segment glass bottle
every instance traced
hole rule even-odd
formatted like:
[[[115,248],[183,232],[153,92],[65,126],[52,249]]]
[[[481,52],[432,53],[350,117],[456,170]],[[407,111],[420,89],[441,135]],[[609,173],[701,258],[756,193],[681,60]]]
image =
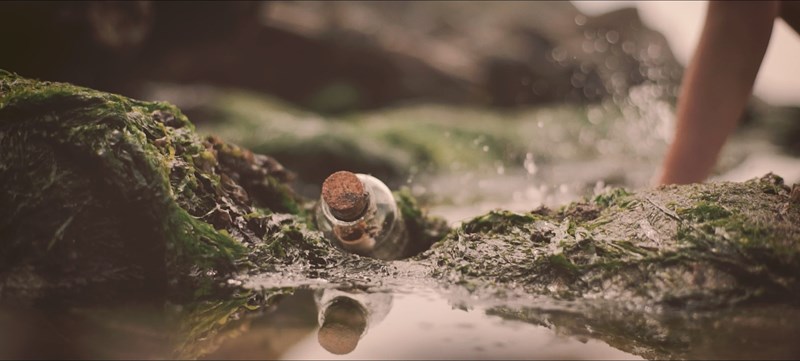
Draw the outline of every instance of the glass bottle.
[[[323,183],[321,197],[316,212],[317,226],[334,245],[347,251],[361,255],[384,260],[400,259],[404,256],[408,243],[408,239],[404,222],[391,192],[385,184],[376,178],[365,174],[356,174],[345,171],[339,171],[329,176]]]

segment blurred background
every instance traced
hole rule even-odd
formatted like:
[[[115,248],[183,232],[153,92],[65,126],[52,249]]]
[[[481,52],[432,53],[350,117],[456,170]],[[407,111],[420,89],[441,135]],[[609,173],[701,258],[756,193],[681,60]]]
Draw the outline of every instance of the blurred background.
[[[493,208],[528,209],[541,205],[557,205],[613,185],[648,187],[671,138],[676,97],[682,74],[700,34],[706,2],[596,1],[576,2],[427,2],[207,2],[127,1],[123,2],[3,2],[0,6],[0,67],[27,77],[72,83],[142,99],[170,101],[180,107],[197,126],[198,130],[273,156],[296,173],[295,188],[314,198],[324,177],[340,168],[374,174],[394,188],[404,185],[453,221]],[[741,128],[724,150],[713,179],[744,180],[772,171],[792,181],[800,180],[800,109],[800,69],[792,62],[800,56],[800,39],[779,20]]]

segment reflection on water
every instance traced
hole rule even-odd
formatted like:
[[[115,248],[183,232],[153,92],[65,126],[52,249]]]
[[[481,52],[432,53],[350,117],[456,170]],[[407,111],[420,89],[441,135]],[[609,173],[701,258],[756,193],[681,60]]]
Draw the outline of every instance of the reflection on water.
[[[373,293],[361,292],[348,292],[336,289],[320,289],[315,292],[315,299],[319,312],[319,329],[317,333],[319,344],[331,353],[339,355],[348,354],[355,349],[359,341],[366,333],[369,328],[375,326],[383,320],[391,308],[392,300],[391,294],[380,292]]]
[[[388,312],[379,324],[380,316],[369,322],[370,331],[358,343],[356,348],[343,355],[335,357],[322,342],[311,335],[298,342],[283,355],[281,359],[329,359],[333,358],[352,359],[481,359],[494,358],[507,359],[511,358],[536,359],[546,358],[609,359],[640,359],[639,357],[610,347],[605,342],[585,337],[573,337],[569,335],[562,335],[546,326],[512,320],[489,314],[485,306],[456,304],[448,300],[445,295],[430,289],[418,289],[411,293],[403,292],[392,295],[380,292],[362,299],[364,303],[359,303],[359,308],[377,314]]]
[[[796,338],[800,331],[800,310],[789,306],[751,306],[725,310],[703,311],[645,309],[639,310],[621,309],[612,304],[593,301],[560,301],[544,298],[519,298],[481,299],[463,289],[414,288],[394,291],[358,288],[317,287],[246,292],[218,300],[206,300],[184,305],[134,304],[32,307],[7,304],[0,306],[0,358],[78,358],[135,359],[169,358],[232,359],[410,359],[539,358],[602,359],[680,358],[797,358],[800,354]]]

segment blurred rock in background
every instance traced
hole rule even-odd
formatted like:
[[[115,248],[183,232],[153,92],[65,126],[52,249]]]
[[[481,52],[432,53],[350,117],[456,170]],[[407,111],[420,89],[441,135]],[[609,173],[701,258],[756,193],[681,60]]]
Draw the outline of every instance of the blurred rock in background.
[[[299,175],[296,187],[312,197],[327,174],[345,168],[373,174],[395,187],[431,174],[460,174],[469,170],[503,182],[516,173],[522,174],[520,205],[536,204],[542,191],[531,188],[531,178],[562,196],[565,184],[575,184],[574,189],[590,189],[597,182],[635,187],[646,186],[673,134],[675,101],[682,71],[663,35],[643,24],[636,9],[624,8],[595,16],[584,15],[569,2],[204,2],[196,3],[139,1],[135,2],[0,2],[0,67],[29,77],[68,82],[138,98],[169,101],[182,109],[203,133],[221,135],[223,139],[272,155]],[[754,99],[746,113],[742,130],[755,132],[733,140],[721,156],[716,175],[741,167],[730,180],[745,180],[772,170],[793,181],[794,158],[778,163],[762,161],[776,158],[779,152],[797,152],[797,108],[778,108]],[[439,195],[453,187],[417,186]],[[556,197],[552,203],[572,200]]]
[[[592,103],[610,95],[627,96],[628,88],[646,81],[674,85],[680,80],[681,67],[675,60],[664,37],[643,25],[633,7],[594,17],[583,16],[570,2],[251,2],[41,2],[0,4],[0,41],[4,49],[0,67],[27,76],[69,82],[135,97],[141,96],[146,82],[194,83],[243,88],[272,94],[297,105],[326,114],[387,106],[402,102],[417,101],[509,107],[556,102]]]

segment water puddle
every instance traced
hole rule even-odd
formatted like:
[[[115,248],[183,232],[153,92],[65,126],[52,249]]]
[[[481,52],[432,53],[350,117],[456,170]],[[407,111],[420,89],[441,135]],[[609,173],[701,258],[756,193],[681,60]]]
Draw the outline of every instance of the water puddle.
[[[267,290],[181,305],[135,303],[99,306],[56,306],[40,307],[0,305],[0,357],[7,358],[198,359],[586,359],[739,358],[777,359],[796,358],[800,353],[796,338],[800,331],[800,310],[789,306],[751,306],[709,311],[671,310],[649,306],[639,309],[623,308],[608,301],[585,300],[563,301],[522,294],[502,296],[472,292],[457,286],[410,285],[373,288],[355,285],[345,287],[318,283],[313,286]]]
[[[317,327],[282,355],[281,359],[500,359],[642,359],[637,356],[616,349],[601,341],[559,334],[549,328],[488,314],[488,308],[481,306],[463,308],[455,306],[440,294],[430,289],[422,289],[411,293],[377,293],[369,295],[337,292],[339,297],[350,297],[361,300],[360,304],[369,316],[367,328],[351,352],[341,355],[334,354],[325,348],[337,345],[322,328]]]

